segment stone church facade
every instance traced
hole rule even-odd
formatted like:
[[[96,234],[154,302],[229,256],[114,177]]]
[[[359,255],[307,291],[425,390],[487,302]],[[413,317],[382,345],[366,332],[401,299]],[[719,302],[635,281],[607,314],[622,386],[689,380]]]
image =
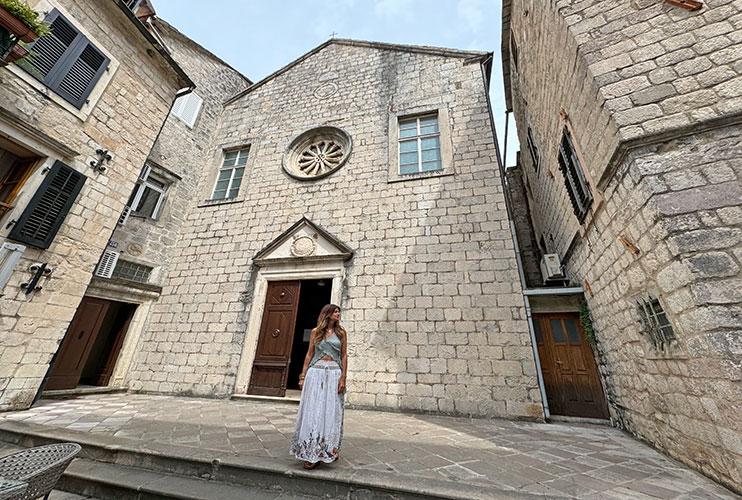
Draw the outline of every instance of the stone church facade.
[[[508,108],[514,113],[522,148],[518,170],[510,174],[512,195],[529,215],[520,221],[519,242],[525,262],[534,255],[557,254],[570,284],[579,288],[592,316],[598,364],[613,420],[631,433],[736,490],[742,489],[742,419],[742,331],[742,184],[742,6],[730,1],[680,2],[641,1],[614,5],[597,1],[535,3],[528,0],[504,1],[502,50]],[[540,308],[564,309],[565,301],[554,301]],[[542,357],[542,372],[560,370]]]
[[[301,337],[315,324],[318,307],[329,301],[340,305],[349,335],[348,405],[360,407],[541,419],[543,414],[513,244],[506,211],[487,93],[492,54],[334,39],[322,45],[227,101],[214,141],[206,154],[200,187],[190,206],[159,301],[153,305],[149,325],[139,344],[127,380],[131,390],[226,397],[244,393],[281,395],[295,383],[307,345]]]

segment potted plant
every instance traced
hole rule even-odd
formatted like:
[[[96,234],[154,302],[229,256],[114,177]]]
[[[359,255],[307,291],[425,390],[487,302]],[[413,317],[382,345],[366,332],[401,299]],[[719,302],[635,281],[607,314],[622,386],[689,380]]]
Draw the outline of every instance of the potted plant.
[[[34,41],[40,36],[49,32],[49,27],[43,21],[39,20],[39,14],[32,9],[20,0],[0,0],[0,27],[6,31],[11,35],[24,42],[29,43]]]

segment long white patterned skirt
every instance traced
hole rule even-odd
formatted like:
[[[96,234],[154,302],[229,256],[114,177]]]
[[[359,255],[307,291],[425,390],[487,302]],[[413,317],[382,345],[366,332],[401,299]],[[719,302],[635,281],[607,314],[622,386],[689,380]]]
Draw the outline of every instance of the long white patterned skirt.
[[[294,455],[301,460],[314,463],[321,461],[327,463],[336,460],[341,446],[343,430],[343,412],[344,394],[338,394],[338,384],[342,373],[340,368],[335,361],[319,360],[307,371],[302,391],[295,430],[290,451]]]

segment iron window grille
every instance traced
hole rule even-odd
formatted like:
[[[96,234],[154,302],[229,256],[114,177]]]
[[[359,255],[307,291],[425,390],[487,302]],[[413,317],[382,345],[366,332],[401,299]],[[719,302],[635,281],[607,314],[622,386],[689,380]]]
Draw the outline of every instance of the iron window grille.
[[[124,260],[118,259],[111,275],[112,277],[132,281],[143,283],[148,283],[153,269],[154,268],[143,265]]]
[[[650,296],[648,300],[642,299],[637,301],[639,315],[642,326],[642,333],[648,337],[654,348],[660,351],[664,351],[666,346],[677,340],[675,333],[659,300]]]
[[[540,164],[540,159],[538,149],[535,145],[535,143],[532,135],[532,131],[531,127],[527,127],[527,146],[529,150],[532,159],[534,170],[538,172]]]
[[[31,55],[19,61],[18,65],[23,68],[49,88],[78,109],[82,108],[95,85],[110,63],[110,59],[93,44],[62,15],[56,8],[44,20],[50,24],[50,33],[37,39],[29,48]]]
[[[578,157],[571,139],[570,133],[565,125],[563,132],[563,136],[560,145],[558,159],[560,172],[562,172],[565,184],[573,209],[575,215],[582,224],[592,204],[593,198],[589,185],[586,180]]]
[[[399,174],[402,175],[441,170],[442,168],[439,125],[437,114],[399,120]]]
[[[229,199],[237,197],[244,173],[248,157],[249,148],[232,151],[224,153],[224,158],[218,174],[212,195],[212,200],[216,200]]]

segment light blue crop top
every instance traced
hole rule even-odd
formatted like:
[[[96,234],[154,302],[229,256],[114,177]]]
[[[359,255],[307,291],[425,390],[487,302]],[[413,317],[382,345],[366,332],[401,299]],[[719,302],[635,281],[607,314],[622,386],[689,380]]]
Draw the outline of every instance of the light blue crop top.
[[[309,369],[321,358],[326,355],[336,362],[342,370],[341,353],[342,343],[335,333],[331,337],[324,339],[318,344],[315,345],[315,353],[308,367]]]

